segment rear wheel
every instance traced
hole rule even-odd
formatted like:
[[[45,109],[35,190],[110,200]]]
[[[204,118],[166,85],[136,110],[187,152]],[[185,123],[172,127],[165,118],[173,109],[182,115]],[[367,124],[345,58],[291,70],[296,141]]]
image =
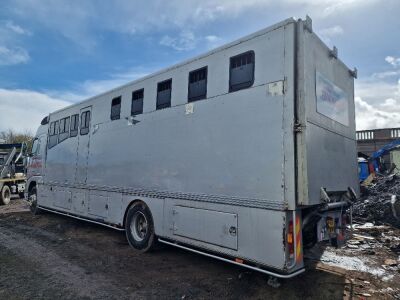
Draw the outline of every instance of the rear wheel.
[[[34,187],[32,187],[28,194],[28,199],[30,206],[30,211],[35,215],[39,214],[40,210],[37,205],[37,190],[35,185]]]
[[[155,245],[155,236],[153,219],[149,209],[142,201],[130,207],[127,213],[125,224],[125,228],[127,239],[130,245],[134,248],[142,252],[146,252],[152,250]]]
[[[11,200],[11,193],[10,188],[6,185],[5,184],[1,190],[1,197],[0,202],[5,205],[9,204]]]

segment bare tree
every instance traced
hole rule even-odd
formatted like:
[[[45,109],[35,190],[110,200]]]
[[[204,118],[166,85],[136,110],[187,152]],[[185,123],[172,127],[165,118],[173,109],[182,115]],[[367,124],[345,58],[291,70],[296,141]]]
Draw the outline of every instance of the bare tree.
[[[0,140],[3,140],[4,143],[20,143],[24,142],[27,143],[29,149],[31,145],[30,145],[33,138],[33,134],[29,131],[27,130],[21,133],[22,132],[17,132],[12,129],[7,129],[9,130],[1,131],[0,134]]]

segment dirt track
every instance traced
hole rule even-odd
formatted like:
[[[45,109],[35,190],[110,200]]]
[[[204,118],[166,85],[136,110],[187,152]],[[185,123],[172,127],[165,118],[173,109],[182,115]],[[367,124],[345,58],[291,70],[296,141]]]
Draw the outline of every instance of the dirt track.
[[[22,200],[13,200],[11,208],[0,207],[0,299],[180,299],[214,299],[219,298],[242,299],[342,299],[345,291],[354,293],[354,286],[347,281],[343,275],[312,269],[293,279],[284,281],[280,279],[281,287],[274,288],[267,284],[268,276],[253,272],[249,272],[241,268],[167,246],[149,254],[140,254],[128,246],[123,233],[88,223],[49,213],[34,216],[22,208]]]

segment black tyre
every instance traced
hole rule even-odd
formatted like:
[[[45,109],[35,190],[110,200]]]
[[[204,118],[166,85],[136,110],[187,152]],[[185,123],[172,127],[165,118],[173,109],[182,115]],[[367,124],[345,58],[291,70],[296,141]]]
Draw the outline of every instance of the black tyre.
[[[23,192],[21,192],[20,194],[19,192],[19,197],[20,199],[24,199],[25,197]]]
[[[30,211],[35,215],[39,214],[40,210],[37,205],[37,190],[35,185],[34,187],[32,187],[28,194],[28,201],[30,204]]]
[[[4,185],[1,190],[0,204],[6,205],[10,203],[11,199],[11,193],[10,188],[6,185]]]
[[[129,243],[132,247],[142,252],[146,252],[151,250],[154,248],[156,239],[154,229],[154,225],[151,213],[148,207],[142,201],[130,207],[127,213],[125,222],[125,226],[126,236]]]

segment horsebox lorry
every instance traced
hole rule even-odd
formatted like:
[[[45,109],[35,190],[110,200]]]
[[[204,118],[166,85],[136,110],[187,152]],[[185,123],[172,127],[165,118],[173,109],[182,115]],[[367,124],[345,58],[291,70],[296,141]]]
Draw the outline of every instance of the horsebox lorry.
[[[27,194],[33,213],[44,210],[81,219],[125,231],[130,245],[143,252],[152,249],[156,243],[164,243],[282,278],[289,278],[304,271],[303,247],[325,240],[338,244],[343,243],[346,220],[345,212],[358,193],[354,99],[354,78],[357,74],[338,59],[337,48],[329,49],[313,32],[311,19],[301,20],[289,19],[194,58],[52,113],[43,119],[35,137],[28,169]]]

